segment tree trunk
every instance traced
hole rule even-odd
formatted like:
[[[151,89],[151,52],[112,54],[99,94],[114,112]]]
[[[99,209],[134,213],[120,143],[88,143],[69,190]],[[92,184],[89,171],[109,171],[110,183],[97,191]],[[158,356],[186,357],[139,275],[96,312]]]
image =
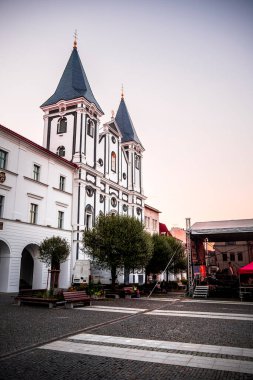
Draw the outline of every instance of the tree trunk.
[[[116,272],[116,268],[117,267],[113,266],[111,268],[111,274],[112,284],[112,288],[115,289],[116,277],[117,277]]]

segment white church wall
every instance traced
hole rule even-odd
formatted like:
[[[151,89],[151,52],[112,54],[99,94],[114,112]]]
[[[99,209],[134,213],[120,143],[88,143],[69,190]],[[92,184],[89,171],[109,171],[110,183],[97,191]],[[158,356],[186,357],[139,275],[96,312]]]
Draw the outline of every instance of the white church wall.
[[[60,118],[59,116],[55,117],[52,121],[51,123],[50,142],[50,146],[47,148],[56,154],[59,146],[64,146],[65,148],[65,154],[64,158],[68,159],[66,160],[71,160],[72,158],[73,135],[74,131],[74,117],[72,114],[68,115],[67,114],[63,116],[66,117],[67,121],[67,132],[65,133],[57,133],[57,125]]]

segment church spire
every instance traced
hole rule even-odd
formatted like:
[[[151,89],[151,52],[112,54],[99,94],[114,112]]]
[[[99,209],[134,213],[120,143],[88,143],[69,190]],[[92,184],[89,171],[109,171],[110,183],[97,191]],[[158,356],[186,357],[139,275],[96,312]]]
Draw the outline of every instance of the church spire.
[[[118,126],[122,135],[122,142],[128,142],[133,141],[141,145],[142,147],[142,145],[138,137],[133,124],[125,103],[123,90],[123,86],[122,85],[121,100],[115,119]]]
[[[82,97],[91,103],[95,104],[98,111],[102,114],[104,113],[95,98],[92,91],[90,86],[85,72],[77,50],[77,33],[75,32],[74,46],[71,55],[63,73],[55,92],[47,101],[43,103],[41,107],[49,106],[63,100],[67,101]]]

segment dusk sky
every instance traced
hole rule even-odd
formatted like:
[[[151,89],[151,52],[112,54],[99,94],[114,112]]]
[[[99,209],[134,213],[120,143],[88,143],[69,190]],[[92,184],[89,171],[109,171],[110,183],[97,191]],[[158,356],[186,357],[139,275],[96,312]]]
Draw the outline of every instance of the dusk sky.
[[[78,51],[95,97],[105,113],[102,122],[110,121],[112,109],[116,112],[120,102],[121,86],[124,85],[125,100],[135,128],[144,148],[144,189],[148,204],[160,210],[160,221],[167,224],[168,228],[175,226],[185,227],[185,217],[191,217],[192,223],[202,221],[253,218],[253,74],[253,0],[247,0],[76,0],[72,2],[64,0],[0,0],[0,124],[42,145],[43,125],[43,113],[39,106],[53,94],[71,53],[75,28],[78,34]]]

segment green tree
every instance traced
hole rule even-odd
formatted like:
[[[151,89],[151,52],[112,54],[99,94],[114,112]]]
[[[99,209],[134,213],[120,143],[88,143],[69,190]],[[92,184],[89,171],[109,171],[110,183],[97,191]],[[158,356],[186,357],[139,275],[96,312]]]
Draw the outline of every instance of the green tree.
[[[39,260],[47,265],[51,270],[54,275],[51,278],[51,283],[50,287],[58,287],[58,276],[54,276],[60,268],[60,263],[64,263],[69,255],[70,251],[70,247],[66,239],[62,238],[58,236],[52,236],[54,237],[44,239],[39,246]]]
[[[85,247],[94,260],[101,268],[110,270],[111,272],[112,286],[114,287],[117,274],[117,271],[124,267],[127,270],[140,269],[146,266],[152,255],[153,245],[150,235],[144,231],[144,227],[140,221],[132,217],[120,215],[102,215],[97,218],[94,229],[86,230],[83,235],[83,240]]]
[[[181,271],[186,269],[187,263],[184,253],[184,248],[181,242],[173,237],[169,236],[160,235],[154,234],[152,238],[154,246],[153,254],[146,268],[146,274],[155,273],[160,273],[164,271],[171,258],[175,254],[173,258],[170,266],[167,271],[167,280],[168,278],[168,272],[171,268],[173,266],[174,273],[177,273]]]

